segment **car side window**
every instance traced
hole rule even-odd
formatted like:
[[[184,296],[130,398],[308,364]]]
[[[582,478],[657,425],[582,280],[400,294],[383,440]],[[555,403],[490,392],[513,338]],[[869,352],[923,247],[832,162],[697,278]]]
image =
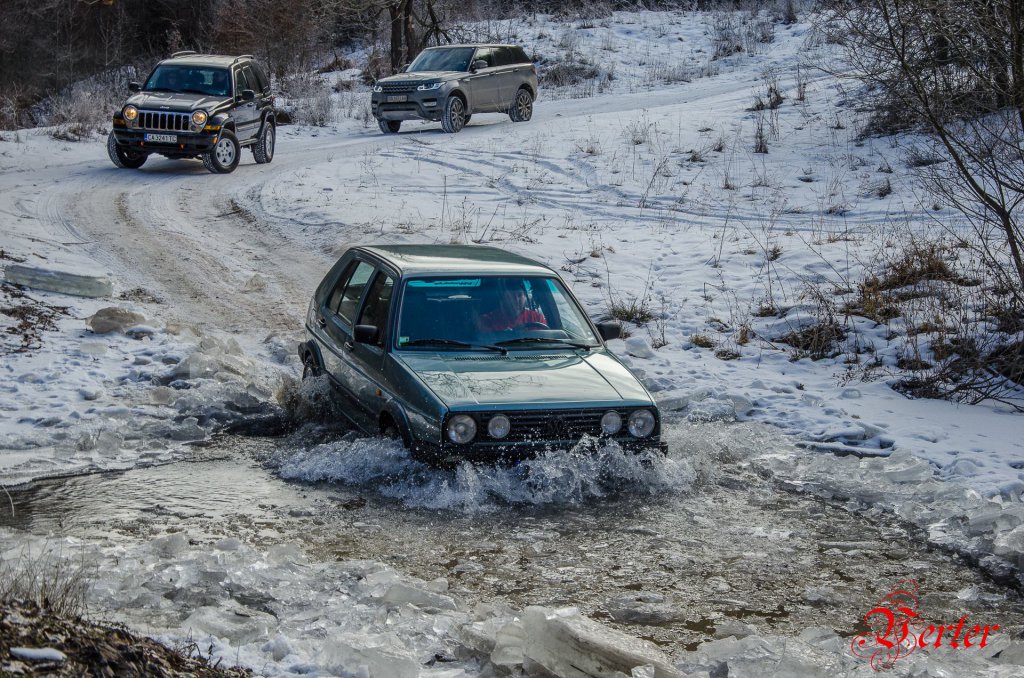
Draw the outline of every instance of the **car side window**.
[[[269,88],[269,81],[259,64],[252,62],[250,65],[260,92],[266,92]]]
[[[343,277],[333,292],[329,301],[328,308],[333,312],[345,323],[349,325],[353,324],[356,311],[366,285],[374,270],[373,266],[365,262],[360,261],[355,266],[351,274]]]
[[[495,66],[494,53],[491,48],[479,48],[476,53],[474,60],[484,60],[489,68]]]
[[[249,65],[243,66],[242,72],[248,85],[249,83],[248,89],[252,89],[257,92],[263,91],[259,84]]]
[[[521,63],[531,63],[531,61],[521,46],[515,46],[510,48],[512,63],[518,64]]]
[[[236,95],[240,95],[245,89],[252,89],[247,79],[243,70],[239,68],[235,72],[235,81],[236,85],[235,90]]]
[[[394,287],[394,279],[380,271],[375,278],[368,292],[357,324],[371,325],[383,330],[386,324]],[[383,331],[380,336],[384,336]]]

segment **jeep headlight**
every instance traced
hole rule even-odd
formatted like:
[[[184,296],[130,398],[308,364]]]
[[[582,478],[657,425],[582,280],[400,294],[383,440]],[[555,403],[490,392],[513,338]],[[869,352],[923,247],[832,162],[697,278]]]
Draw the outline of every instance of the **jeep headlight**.
[[[477,425],[475,421],[471,416],[463,414],[458,414],[451,417],[446,428],[447,436],[453,443],[460,444],[466,444],[472,441],[476,434],[477,429]]]
[[[208,113],[204,110],[197,110],[192,113],[191,120],[193,126],[198,127],[202,127],[207,122],[208,118]]]
[[[640,409],[632,413],[628,420],[628,429],[630,434],[637,438],[641,438],[649,436],[655,428],[656,420],[652,412],[646,409]]]
[[[372,92],[377,93],[381,93],[383,90],[383,86],[379,84],[375,84],[372,89]]]
[[[124,107],[122,112],[122,116],[130,125],[134,125],[138,118],[138,109],[133,105],[128,105]]]
[[[443,82],[434,82],[432,83],[426,83],[422,84],[417,87],[417,91],[429,91],[438,89],[442,86]]]

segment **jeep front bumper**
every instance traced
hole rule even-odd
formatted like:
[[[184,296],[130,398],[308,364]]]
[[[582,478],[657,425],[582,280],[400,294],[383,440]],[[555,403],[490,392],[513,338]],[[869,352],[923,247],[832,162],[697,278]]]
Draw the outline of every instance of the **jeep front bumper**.
[[[139,129],[114,128],[113,132],[118,146],[126,150],[131,150],[136,152],[155,153],[170,157],[193,157],[210,152],[215,144],[218,137],[218,133],[201,132],[197,133],[181,132],[152,131]],[[164,141],[146,141],[146,133],[151,134],[169,134],[175,136],[175,141],[171,143]]]

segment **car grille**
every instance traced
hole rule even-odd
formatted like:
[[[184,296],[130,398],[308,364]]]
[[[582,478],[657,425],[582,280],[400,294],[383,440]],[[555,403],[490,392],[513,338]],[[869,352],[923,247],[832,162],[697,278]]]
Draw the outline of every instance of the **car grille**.
[[[143,129],[152,130],[183,131],[189,131],[190,127],[191,113],[177,113],[162,111],[157,111],[139,110],[139,127]]]
[[[511,426],[509,435],[505,438],[497,441],[489,437],[486,432],[491,417],[499,413],[482,413],[475,415],[479,425],[478,442],[556,441],[577,440],[586,435],[597,437],[602,435],[600,420],[608,409],[578,409],[576,410],[552,410],[532,412],[502,412],[510,418]],[[617,435],[626,433],[625,424],[631,410],[617,409],[623,420],[623,427]]]
[[[388,94],[411,93],[416,91],[416,89],[420,83],[416,82],[400,82],[398,83],[380,83],[383,93]]]

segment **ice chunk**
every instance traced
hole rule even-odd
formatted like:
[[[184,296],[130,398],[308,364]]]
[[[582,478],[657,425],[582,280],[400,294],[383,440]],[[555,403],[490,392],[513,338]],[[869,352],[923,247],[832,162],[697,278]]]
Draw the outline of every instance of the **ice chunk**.
[[[521,622],[516,621],[506,624],[499,629],[495,637],[495,644],[490,656],[491,662],[497,666],[502,666],[511,668],[522,664],[524,657],[523,648],[525,633]]]
[[[652,643],[622,633],[582,616],[574,609],[556,611],[536,606],[525,609],[523,624],[526,633],[523,647],[524,659],[535,663],[547,671],[563,678],[581,678],[596,676],[624,674],[629,676],[634,668],[653,665],[655,678],[676,678],[683,675],[673,666],[668,657]]]
[[[107,350],[107,346],[105,342],[93,341],[83,341],[79,346],[79,351],[82,355],[93,356],[101,356],[105,354]]]
[[[456,610],[455,600],[449,596],[415,587],[405,582],[398,581],[388,586],[382,598],[383,602],[396,603],[408,603],[421,608],[434,608],[448,610]]]
[[[625,339],[625,348],[627,353],[632,356],[637,358],[648,359],[656,357],[656,353],[650,345],[646,338],[638,336],[634,336]]]
[[[274,638],[262,647],[262,651],[271,653],[275,661],[279,662],[292,653],[292,649],[288,639],[285,635],[278,633]]]
[[[230,609],[208,606],[196,608],[181,626],[192,630],[194,635],[203,634],[226,640],[235,645],[254,642],[268,636],[277,626],[276,620],[272,615],[247,608],[238,607]]]
[[[155,539],[150,542],[155,552],[165,557],[174,557],[184,552],[189,546],[188,539],[184,534],[179,532],[160,537]]]
[[[11,647],[10,654],[14,657],[31,661],[38,661],[61,662],[66,661],[66,655],[62,652],[53,648],[37,648]]]
[[[419,662],[400,648],[393,647],[385,641],[373,636],[360,636],[358,641],[340,638],[326,644],[325,649],[321,652],[320,661],[330,671],[337,674],[367,676],[371,678],[419,678]]]
[[[74,273],[53,269],[40,268],[23,265],[12,264],[7,266],[5,270],[5,277],[11,283],[42,290],[76,296],[91,297],[109,297],[112,293],[112,281],[106,276]]]
[[[176,392],[174,389],[164,386],[157,386],[150,393],[150,402],[155,405],[169,405],[176,397]]]
[[[614,598],[607,604],[608,612],[615,621],[622,623],[657,625],[674,622],[686,618],[686,614],[665,601],[665,597],[659,594],[643,593],[632,595],[625,595]]]
[[[738,639],[742,639],[755,634],[756,630],[751,626],[736,619],[730,618],[726,618],[720,622],[716,622],[714,636],[720,638],[734,637]]]
[[[104,334],[112,332],[123,332],[127,329],[146,323],[146,319],[143,315],[121,307],[106,307],[99,310],[86,320],[87,327],[95,333]]]

